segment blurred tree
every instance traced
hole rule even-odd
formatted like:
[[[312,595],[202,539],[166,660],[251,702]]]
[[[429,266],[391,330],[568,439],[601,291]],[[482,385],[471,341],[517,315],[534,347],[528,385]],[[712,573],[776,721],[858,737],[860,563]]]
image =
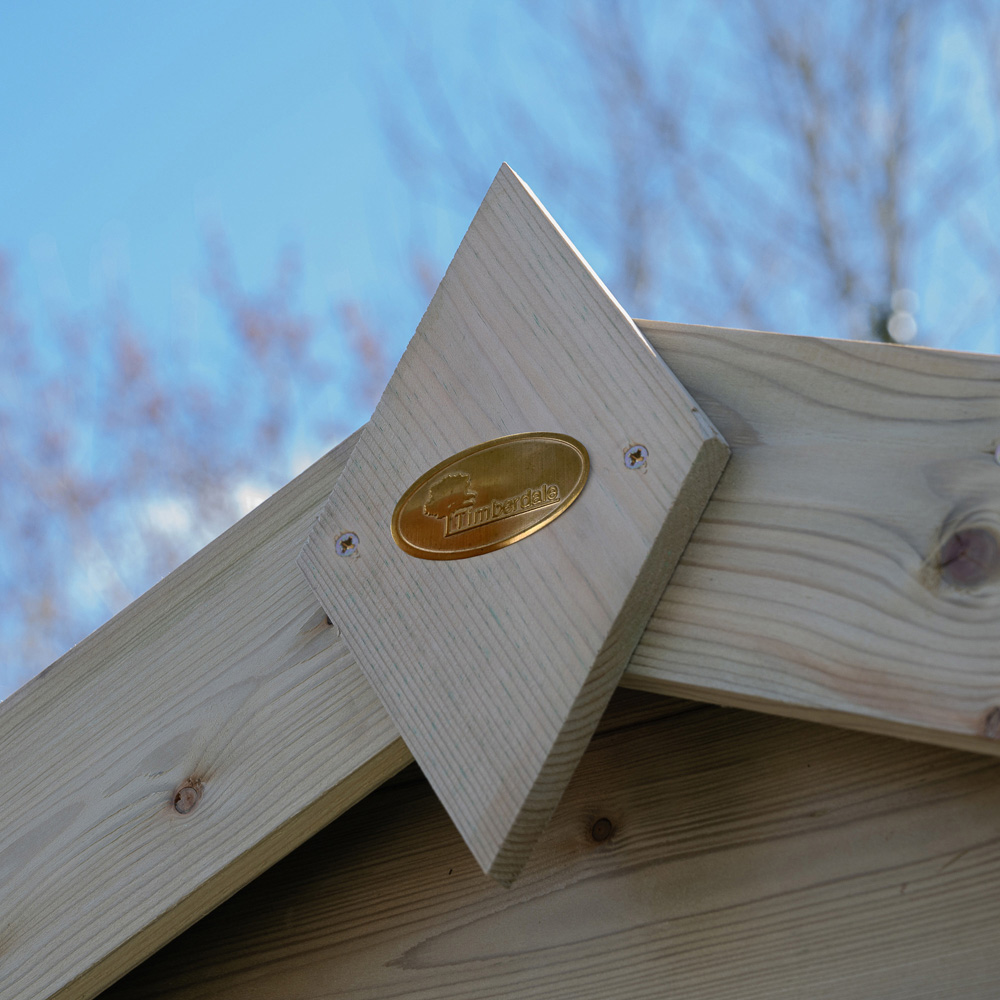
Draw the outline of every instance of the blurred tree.
[[[414,83],[408,95],[386,91],[383,108],[403,174],[430,204],[474,206],[502,157],[523,173],[632,314],[685,321],[909,342],[918,334],[913,312],[923,300],[933,328],[921,339],[937,346],[996,347],[994,259],[997,189],[1000,9],[978,0],[850,0],[837,4],[795,4],[782,0],[639,2],[582,2],[522,6],[535,43],[535,58],[514,66],[500,86],[479,67],[517,58],[486,30],[469,43],[465,63],[442,59],[411,29],[395,39]]]
[[[386,76],[383,99],[387,143],[414,195],[413,283],[426,301],[454,247],[451,237],[434,247],[439,218],[468,221],[502,158],[511,162],[537,191],[630,313],[685,321],[995,349],[1000,285],[998,110],[1000,106],[1000,9],[984,0],[853,0],[823,5],[771,0],[640,2],[581,0],[575,3],[524,4],[516,33],[490,30],[503,5],[475,8],[467,47],[438,52],[419,24],[420,9],[401,5],[386,26],[389,62],[406,66],[409,88]],[[319,384],[371,405],[389,372],[374,307],[345,302],[321,321],[296,309],[294,256],[282,258],[270,289],[256,296],[240,287],[224,240],[209,240],[208,287],[229,333],[224,389],[199,378],[180,344],[163,350],[141,334],[121,291],[111,292],[102,315],[52,317],[50,336],[38,339],[18,312],[12,262],[0,256],[0,507],[9,544],[0,561],[0,662],[20,681],[106,618],[291,474],[288,458],[299,441],[333,440],[346,432],[309,404]],[[322,365],[315,342],[331,325],[344,348],[337,368]]]
[[[283,255],[269,289],[251,296],[239,285],[226,241],[217,236],[208,239],[207,290],[225,320],[224,380],[201,379],[177,339],[168,346],[139,330],[121,293],[111,292],[99,316],[54,316],[42,338],[18,315],[12,261],[0,254],[0,508],[6,545],[0,559],[0,663],[6,692],[60,654],[290,478],[300,442],[335,441],[354,428],[334,423],[329,414],[369,406],[388,374],[376,339],[357,304],[342,306],[336,331],[295,309],[297,263],[293,254]],[[316,348],[320,335],[351,345],[335,367],[322,362]]]

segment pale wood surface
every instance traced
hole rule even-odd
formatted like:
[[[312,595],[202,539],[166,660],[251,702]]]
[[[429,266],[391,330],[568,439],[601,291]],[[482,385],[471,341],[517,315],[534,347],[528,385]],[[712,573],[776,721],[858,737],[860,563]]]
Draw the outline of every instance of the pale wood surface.
[[[91,997],[409,759],[381,707],[321,617],[293,561],[343,462],[348,442],[0,706],[0,808],[0,998]],[[997,753],[1000,743],[983,734],[998,696],[995,585],[954,592],[935,583],[932,550],[951,511],[978,512],[992,526],[1000,360],[920,350],[642,323],[643,328],[722,429],[735,453],[622,683],[818,718]],[[186,817],[167,808],[178,781],[207,774],[203,801]]]
[[[1000,561],[988,551],[981,570],[967,561],[965,586],[956,586],[959,565],[940,570],[942,544],[957,530],[981,529],[994,540],[1000,532],[1000,466],[993,455],[1000,440],[1000,358],[886,345],[645,323],[640,326],[724,434],[734,454],[630,665],[625,683],[672,694],[828,721],[996,754],[1000,751]]]
[[[506,883],[517,874],[553,811],[727,460],[728,450],[704,415],[516,174],[505,166],[498,173],[340,479],[301,558],[307,576],[483,869]],[[541,531],[515,544],[468,559],[441,561],[416,558],[399,549],[387,529],[396,503],[417,479],[453,455],[492,439],[525,432],[556,432],[578,439],[590,454],[590,477],[575,504]],[[538,485],[519,467],[479,504]],[[629,469],[625,455],[639,443],[649,452],[644,468]],[[350,531],[359,539],[356,556],[343,557],[336,542]]]
[[[410,770],[410,781],[379,790],[105,995],[104,1000],[366,1000],[512,998],[539,1000],[773,1000],[777,997],[814,1000],[995,1000],[1000,969],[1000,762],[975,755],[728,709],[702,708],[676,715],[683,707],[663,699],[662,719],[624,722],[594,739],[533,858],[513,889],[503,890],[482,877],[428,786]],[[601,818],[614,829],[602,843],[592,838]]]
[[[304,474],[0,706],[0,804],[0,998],[91,997],[273,863],[411,759],[387,717],[302,579],[294,561],[321,502],[326,498],[353,439]],[[172,807],[173,791],[188,777],[203,782],[202,798],[193,811],[183,816]]]

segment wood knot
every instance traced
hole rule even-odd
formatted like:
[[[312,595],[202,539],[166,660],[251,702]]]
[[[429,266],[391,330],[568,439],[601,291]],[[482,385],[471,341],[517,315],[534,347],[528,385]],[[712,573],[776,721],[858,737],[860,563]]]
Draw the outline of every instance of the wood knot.
[[[979,527],[969,527],[956,530],[941,544],[938,556],[939,567],[942,581],[956,588],[970,588],[982,585],[994,577],[1000,565],[1000,547],[992,531]]]
[[[591,827],[590,834],[592,840],[597,843],[601,843],[609,839],[615,831],[610,819],[603,817],[596,820]]]
[[[202,797],[203,784],[199,778],[188,778],[176,788],[173,797],[173,809],[180,814],[187,814],[193,811]]]

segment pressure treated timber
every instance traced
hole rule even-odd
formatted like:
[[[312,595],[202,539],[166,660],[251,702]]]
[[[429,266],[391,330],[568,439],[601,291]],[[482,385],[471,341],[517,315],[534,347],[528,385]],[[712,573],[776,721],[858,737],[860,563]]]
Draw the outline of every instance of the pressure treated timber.
[[[309,527],[332,488],[351,442],[347,442],[0,706],[0,998],[90,998],[410,759],[379,704],[322,619],[293,563]],[[998,754],[1000,742],[986,735],[997,692],[995,584],[955,593],[935,583],[935,546],[952,511],[990,509],[998,471],[992,454],[1000,429],[1000,359],[916,349],[641,322],[640,326],[730,441],[734,454],[622,682],[819,719]],[[177,817],[167,809],[175,786],[203,769],[210,776],[195,812]],[[810,626],[797,633],[788,618],[800,612]],[[830,588],[831,615],[823,616],[824,587]],[[766,592],[776,601],[766,607],[754,595]],[[836,458],[819,460],[832,444]]]
[[[377,700],[310,593],[294,562],[304,538],[354,442],[350,439],[0,705],[0,996],[5,1000],[91,997],[300,843],[411,759]],[[173,809],[174,791],[188,779],[201,784],[201,800],[186,816]]]
[[[631,661],[625,683],[666,693],[802,717],[995,754],[1000,752],[1000,470],[1000,358],[852,341],[825,340],[641,322],[640,327],[719,428],[734,454]]]
[[[340,478],[299,560],[307,578],[484,871],[507,884],[515,877],[551,815],[655,607],[729,456],[725,442],[520,178],[505,164],[497,174]],[[516,543],[461,559],[417,558],[412,551],[439,557],[451,537],[489,546],[502,528],[535,517],[529,499],[569,501],[580,482],[580,444],[589,456],[589,475],[578,498],[546,526]],[[398,501],[412,496],[410,525],[425,542],[404,551],[388,530]],[[568,477],[556,473],[556,452],[578,456]],[[519,436],[549,434],[546,448]]]
[[[503,890],[482,877],[430,789],[415,770],[380,789],[104,995],[103,1000],[476,1000],[501,997],[522,1000],[805,1000],[995,1000],[1000,969],[1000,762],[981,756],[729,709],[682,706],[663,698],[663,717],[620,723],[595,737],[533,857],[513,889]]]

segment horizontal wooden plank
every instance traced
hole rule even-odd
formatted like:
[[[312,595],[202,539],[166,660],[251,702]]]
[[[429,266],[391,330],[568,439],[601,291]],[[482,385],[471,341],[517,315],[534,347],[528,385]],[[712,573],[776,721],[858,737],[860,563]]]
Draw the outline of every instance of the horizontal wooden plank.
[[[0,706],[0,759],[5,777],[0,795],[0,998],[91,997],[292,849],[412,758],[296,569],[295,558],[351,447],[353,438],[314,466]],[[174,793],[186,783],[200,800],[186,815],[173,808]]]
[[[91,997],[410,759],[380,706],[323,618],[293,562],[342,465],[348,441],[0,706],[0,755],[6,779],[0,793],[0,998]],[[625,675],[626,684],[996,752],[999,714],[997,581],[988,573],[976,584],[977,560],[968,556],[941,575],[940,548],[957,526],[996,531],[997,466],[993,454],[1000,436],[1000,360],[922,350],[642,323],[641,327],[733,446],[733,458]],[[187,777],[202,781],[202,799],[189,815],[172,810],[173,794]]]
[[[512,889],[504,890],[484,878],[420,774],[372,795],[106,994],[103,1000],[285,1000],[290,997],[360,1000],[518,997],[524,1000],[773,1000],[776,996],[829,1000],[915,1000],[945,997],[992,1000],[997,996],[997,929],[1000,913],[1000,762],[980,756],[728,709],[705,708],[636,725],[618,725],[594,739],[530,864]]]
[[[995,754],[1000,751],[1000,468],[995,455],[1000,439],[1000,358],[852,341],[837,341],[642,322],[640,327],[729,441],[734,454],[632,659],[625,683],[665,693],[813,719]]]

